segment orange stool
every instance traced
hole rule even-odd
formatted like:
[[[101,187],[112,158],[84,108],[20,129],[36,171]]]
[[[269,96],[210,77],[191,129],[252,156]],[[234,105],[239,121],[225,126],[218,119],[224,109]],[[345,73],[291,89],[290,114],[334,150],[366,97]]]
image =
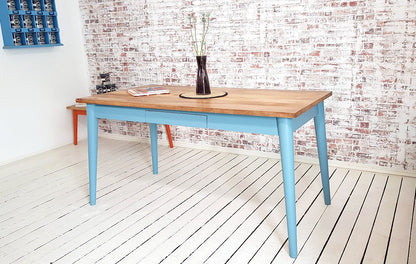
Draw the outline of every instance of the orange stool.
[[[77,145],[77,141],[78,121],[78,115],[87,115],[86,107],[81,106],[71,105],[72,106],[67,106],[67,110],[68,109],[72,110],[73,120],[73,127],[74,133],[73,131],[74,137],[73,144],[76,145]],[[165,127],[169,143],[170,148],[173,148],[173,144],[171,135],[170,126],[168,125],[164,125]]]

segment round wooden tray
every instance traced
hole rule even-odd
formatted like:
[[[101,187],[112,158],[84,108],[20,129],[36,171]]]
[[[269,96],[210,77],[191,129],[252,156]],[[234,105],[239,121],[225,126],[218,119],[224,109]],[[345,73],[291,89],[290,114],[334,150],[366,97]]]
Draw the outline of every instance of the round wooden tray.
[[[226,92],[218,91],[220,92],[211,92],[211,94],[205,95],[199,95],[194,92],[188,92],[180,94],[179,97],[189,99],[206,99],[223,97],[229,94]]]

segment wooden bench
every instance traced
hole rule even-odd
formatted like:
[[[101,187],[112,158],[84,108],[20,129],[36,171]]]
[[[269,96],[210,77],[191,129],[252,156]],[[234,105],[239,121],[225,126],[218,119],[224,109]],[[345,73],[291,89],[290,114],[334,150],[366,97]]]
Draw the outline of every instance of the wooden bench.
[[[84,106],[82,106],[71,105],[66,107],[66,108],[72,110],[73,120],[73,137],[74,135],[73,144],[76,145],[77,145],[78,120],[78,116],[81,115],[87,115],[86,107]],[[173,148],[173,144],[171,135],[170,126],[168,125],[164,125],[165,127],[169,143],[170,148]]]

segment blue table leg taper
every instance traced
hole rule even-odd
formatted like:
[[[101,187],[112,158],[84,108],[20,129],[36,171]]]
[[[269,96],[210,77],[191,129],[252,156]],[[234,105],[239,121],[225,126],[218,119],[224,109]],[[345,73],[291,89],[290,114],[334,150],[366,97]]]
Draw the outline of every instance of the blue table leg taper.
[[[96,195],[97,173],[97,162],[98,140],[98,119],[95,113],[95,105],[87,104],[87,114],[88,136],[88,149],[89,171],[89,185],[90,201],[90,205],[96,205]]]
[[[330,189],[329,178],[328,163],[327,148],[326,133],[325,124],[324,105],[322,101],[318,106],[318,114],[314,118],[315,129],[317,141],[318,153],[320,166],[322,185],[323,186],[324,200],[326,205],[331,205]]]
[[[281,157],[283,173],[283,177],[285,198],[286,211],[287,217],[287,225],[289,244],[289,253],[292,258],[297,258],[297,236],[296,223],[295,186],[294,163],[294,153],[293,134],[293,130],[292,119],[286,118],[278,118],[278,128],[279,138],[281,153]]]
[[[157,124],[151,123],[150,124],[150,130],[151,144],[152,158],[153,174],[158,174],[158,157],[157,138]]]

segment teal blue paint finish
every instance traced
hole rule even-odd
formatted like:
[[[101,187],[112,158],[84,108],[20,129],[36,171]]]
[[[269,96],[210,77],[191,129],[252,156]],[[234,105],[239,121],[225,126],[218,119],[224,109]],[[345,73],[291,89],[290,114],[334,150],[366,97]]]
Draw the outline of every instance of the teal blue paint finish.
[[[4,49],[13,49],[30,48],[37,48],[46,47],[61,46],[65,46],[62,44],[44,44],[34,45],[18,46],[6,46],[6,43],[4,47],[2,48]]]
[[[304,113],[297,117],[293,119],[293,131],[295,131],[302,126],[311,119],[315,117],[317,115],[318,111],[318,110],[317,106],[315,106],[313,107]]]
[[[146,110],[146,122],[153,123],[164,124],[184,126],[204,128],[208,127],[207,126],[207,115],[202,113],[172,111]]]
[[[194,127],[203,128],[218,129],[252,133],[276,135],[278,134],[277,129],[277,123],[276,118],[269,117],[249,116],[232,115],[212,113],[190,112],[173,111],[165,110],[156,110],[146,109],[146,122],[153,123],[176,125]]]
[[[150,123],[150,128],[151,146],[152,158],[153,174],[158,174],[158,156],[157,137],[157,124],[153,123]]]
[[[221,114],[208,114],[208,123],[207,127],[213,129],[217,129],[233,131],[252,133],[274,135],[278,135],[277,124],[277,119],[272,117],[248,116],[237,115]]]
[[[4,46],[14,46],[12,31],[12,27],[10,23],[10,13],[14,13],[15,14],[20,12],[18,11],[13,11],[9,11],[8,9],[7,0],[4,0],[0,1],[0,24],[2,32]]]
[[[318,151],[319,161],[321,173],[321,177],[323,188],[324,198],[325,204],[329,205],[331,204],[330,189],[329,178],[328,163],[327,150],[326,131],[325,124],[324,103],[322,102],[317,105],[318,111],[318,115],[314,118],[315,130],[316,134]]]
[[[43,0],[41,2],[41,10],[35,10],[32,1],[28,1],[27,10],[22,10],[22,8],[19,1],[15,1],[15,10],[9,10],[7,0],[0,0],[0,20],[2,35],[3,37],[4,49],[15,49],[30,48],[43,47],[64,46],[61,42],[58,22],[55,1],[51,0],[51,5],[46,6]],[[37,24],[36,22],[35,17],[40,17],[41,24]],[[29,23],[26,23],[25,17],[29,17]],[[33,37],[32,41],[28,42],[29,37]],[[20,38],[20,42],[16,40]]]
[[[294,156],[293,133],[293,120],[288,118],[278,118],[279,139],[281,151],[281,155],[283,174],[285,200],[287,219],[287,227],[289,239],[289,253],[292,258],[297,258],[297,236],[296,223],[295,186],[294,163]]]
[[[146,122],[145,115],[145,109],[124,107],[112,106],[96,105],[96,116],[99,118],[103,118],[110,119],[127,121]]]
[[[88,137],[88,146],[89,168],[89,182],[90,202],[91,206],[96,204],[96,195],[97,173],[97,166],[98,134],[98,120],[95,114],[96,105],[87,105],[87,115]]]

